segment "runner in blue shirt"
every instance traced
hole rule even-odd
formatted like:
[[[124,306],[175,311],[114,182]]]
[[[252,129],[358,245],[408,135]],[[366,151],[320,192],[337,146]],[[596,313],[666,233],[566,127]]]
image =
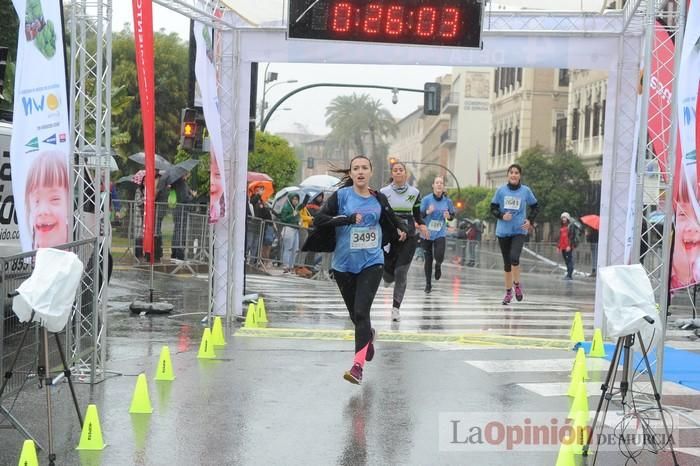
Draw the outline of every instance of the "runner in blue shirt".
[[[523,295],[520,279],[519,259],[526,238],[532,226],[539,209],[536,198],[528,186],[521,184],[522,168],[517,164],[511,164],[507,170],[508,182],[497,190],[491,202],[491,213],[497,218],[496,235],[503,256],[504,264],[506,292],[502,304],[507,306],[512,300],[514,286],[516,301],[522,301]],[[529,215],[525,215],[528,205],[530,209]]]
[[[425,294],[432,292],[431,278],[432,274],[433,257],[435,261],[435,281],[441,279],[441,265],[444,259],[446,239],[447,221],[454,219],[455,211],[452,201],[446,195],[444,191],[444,178],[441,176],[436,176],[432,185],[433,192],[424,198],[421,203],[420,211],[428,230],[429,236],[422,241],[425,252],[424,271],[426,279]]]
[[[332,263],[333,274],[355,328],[355,355],[352,368],[344,373],[344,378],[353,384],[361,384],[364,362],[372,360],[375,352],[373,343],[376,333],[371,327],[370,310],[382,276],[384,259],[382,247],[392,240],[404,241],[406,237],[406,225],[397,217],[383,194],[368,188],[372,172],[371,161],[365,156],[356,156],[351,161],[349,169],[337,171],[345,175],[338,190],[329,197],[314,220],[315,230],[311,233],[302,249],[317,251],[335,251]]]

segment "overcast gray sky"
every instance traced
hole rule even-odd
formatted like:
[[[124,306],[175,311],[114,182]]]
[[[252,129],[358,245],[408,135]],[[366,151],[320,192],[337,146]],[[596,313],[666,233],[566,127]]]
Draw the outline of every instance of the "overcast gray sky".
[[[387,86],[422,89],[425,82],[434,81],[436,77],[450,72],[450,67],[420,66],[390,66],[298,64],[272,63],[267,70],[279,73],[279,82],[296,79],[297,83],[271,86],[276,83],[268,84],[267,100],[270,107],[285,94],[300,86],[321,82],[383,85]],[[329,130],[325,125],[325,108],[333,98],[339,95],[347,95],[353,92],[370,94],[374,99],[380,99],[384,105],[398,120],[415,110],[417,106],[422,105],[422,94],[414,93],[399,93],[399,101],[396,105],[392,104],[392,91],[361,89],[356,90],[344,88],[314,88],[297,94],[286,101],[281,108],[287,108],[291,110],[277,110],[269,122],[267,129],[272,132],[299,132],[301,127],[314,134],[326,134]],[[189,28],[189,19],[154,3],[154,30],[175,31],[187,41]],[[121,30],[124,23],[134,23],[131,2],[124,0],[113,2],[113,26],[115,30]],[[259,72],[258,102],[262,99],[264,70],[267,64],[261,62]]]

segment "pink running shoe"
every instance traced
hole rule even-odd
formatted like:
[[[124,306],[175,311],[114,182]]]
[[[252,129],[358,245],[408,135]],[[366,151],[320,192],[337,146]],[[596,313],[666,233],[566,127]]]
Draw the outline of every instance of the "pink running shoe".
[[[522,289],[519,283],[517,284],[515,284],[514,291],[516,300],[519,302],[523,300],[523,294]]]
[[[350,370],[344,373],[344,379],[352,383],[357,385],[361,384],[362,378],[362,374],[363,370],[359,363],[355,363]]]
[[[513,295],[512,289],[508,289],[506,292],[502,302],[503,305],[508,305],[512,301]]]

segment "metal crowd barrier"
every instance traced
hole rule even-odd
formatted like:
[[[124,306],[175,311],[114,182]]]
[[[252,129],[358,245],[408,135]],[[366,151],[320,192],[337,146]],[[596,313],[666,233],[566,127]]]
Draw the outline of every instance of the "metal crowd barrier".
[[[188,267],[192,264],[207,264],[209,251],[209,234],[208,209],[206,205],[200,204],[178,204],[174,207],[169,207],[167,203],[156,203],[155,222],[156,247],[155,260],[160,261],[164,258],[173,259],[180,262],[178,267]],[[122,201],[122,207],[119,215],[112,220],[112,250],[116,258],[122,259],[127,257],[140,262],[145,260],[142,249],[143,239],[143,206],[133,201]]]
[[[4,420],[5,415],[12,416],[4,402],[15,396],[26,385],[28,380],[36,378],[39,365],[40,347],[40,326],[36,323],[20,323],[12,310],[12,298],[7,297],[9,293],[15,291],[33,272],[36,251],[0,258],[0,304],[3,310],[2,326],[0,324],[0,374],[4,375],[9,368],[20,344],[21,335],[26,325],[31,325],[16,365],[0,400],[0,425]],[[83,361],[94,361],[93,356],[96,350],[96,334],[91,330],[99,328],[99,316],[96,310],[96,294],[93,292],[100,276],[101,267],[96,267],[94,263],[99,262],[96,252],[97,238],[62,245],[55,248],[70,251],[76,254],[84,264],[84,271],[69,320],[65,328],[58,334],[65,352],[68,365],[73,368],[75,380],[85,382],[91,379],[83,367],[75,368]],[[54,374],[62,365],[56,345],[49,343],[49,354],[50,372]]]

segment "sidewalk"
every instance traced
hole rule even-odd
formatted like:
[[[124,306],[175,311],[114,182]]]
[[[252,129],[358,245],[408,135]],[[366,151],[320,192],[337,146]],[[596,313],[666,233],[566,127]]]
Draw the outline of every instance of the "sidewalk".
[[[57,464],[150,465],[216,465],[401,464],[554,465],[559,447],[539,445],[532,451],[508,451],[503,442],[494,446],[468,444],[461,426],[453,437],[451,420],[460,419],[465,429],[469,420],[484,419],[503,424],[523,422],[523,417],[567,413],[571,402],[565,395],[573,353],[566,350],[467,344],[451,342],[389,342],[391,334],[380,331],[375,360],[367,364],[362,386],[349,385],[341,376],[352,360],[353,341],[322,336],[329,327],[320,318],[340,323],[348,319],[306,308],[299,297],[291,305],[271,297],[267,304],[272,328],[276,321],[306,322],[305,328],[320,333],[312,338],[268,338],[255,336],[255,331],[239,331],[228,337],[228,346],[218,351],[216,361],[201,361],[196,358],[202,332],[199,313],[206,308],[206,287],[201,280],[156,275],[156,285],[176,306],[175,316],[137,317],[127,311],[128,302],[144,292],[144,273],[135,271],[117,271],[110,289],[108,368],[111,372],[106,381],[95,386],[91,397],[88,385],[78,385],[78,398],[83,409],[91,398],[98,406],[106,448],[101,452],[75,452],[80,433],[66,383],[52,389]],[[31,378],[13,405],[13,398],[2,403],[46,446],[45,394]],[[154,412],[150,415],[129,415],[128,409],[138,373],[146,373]],[[23,438],[16,430],[0,430],[0,464],[16,465]],[[698,431],[684,425],[679,439],[686,450],[679,454],[680,464],[700,464]],[[667,382],[664,401],[700,410],[700,393]],[[162,344],[170,347],[176,378],[172,383],[152,381]],[[593,412],[607,364],[600,360],[590,364],[589,406]],[[617,449],[600,454],[597,465],[618,466],[625,463]],[[646,452],[639,460],[640,465],[672,465],[665,453],[657,457]],[[440,286],[448,293],[454,285],[449,271]],[[407,325],[420,325],[423,313],[406,320]],[[40,464],[47,464],[46,452],[39,452]],[[609,428],[617,423],[611,407]],[[384,309],[380,306],[375,319],[382,320]],[[492,293],[482,283],[484,296]],[[485,312],[503,312],[501,306]],[[300,279],[290,278],[293,287]],[[482,293],[478,287],[468,293]]]

